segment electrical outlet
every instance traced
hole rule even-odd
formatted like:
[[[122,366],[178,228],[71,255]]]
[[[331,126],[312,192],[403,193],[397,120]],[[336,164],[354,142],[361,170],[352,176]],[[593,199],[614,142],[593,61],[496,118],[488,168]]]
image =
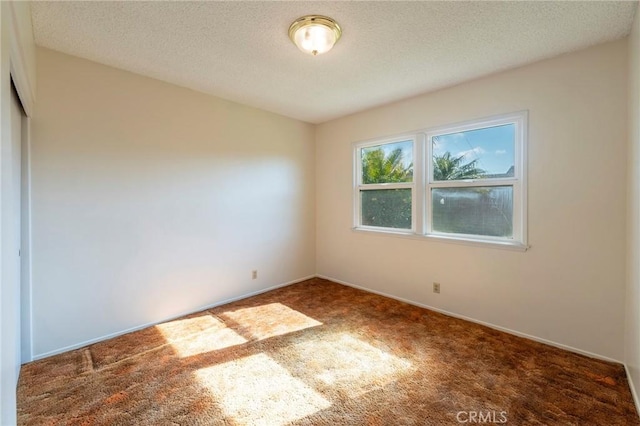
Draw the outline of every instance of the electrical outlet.
[[[254,279],[254,280],[258,278],[258,272],[257,270],[253,270],[252,273],[252,279]]]
[[[434,282],[433,285],[433,292],[439,294],[440,292],[440,283]]]

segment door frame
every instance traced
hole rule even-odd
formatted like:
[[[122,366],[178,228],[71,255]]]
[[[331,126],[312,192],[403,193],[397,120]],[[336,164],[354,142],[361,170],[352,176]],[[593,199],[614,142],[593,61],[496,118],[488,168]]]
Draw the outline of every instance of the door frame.
[[[21,122],[21,152],[22,156],[21,173],[21,227],[19,231],[21,236],[20,279],[20,327],[21,363],[33,361],[32,308],[32,265],[31,246],[32,242],[31,225],[31,118],[33,114],[35,99],[35,76],[30,76],[28,70],[28,61],[24,46],[25,40],[32,40],[32,28],[20,19],[21,13],[17,8],[23,6],[14,2],[6,2],[6,8],[3,12],[7,11],[10,19],[3,19],[3,24],[7,24],[9,35],[9,75],[2,73],[0,84],[11,89],[12,82],[18,97],[18,101],[24,112]]]

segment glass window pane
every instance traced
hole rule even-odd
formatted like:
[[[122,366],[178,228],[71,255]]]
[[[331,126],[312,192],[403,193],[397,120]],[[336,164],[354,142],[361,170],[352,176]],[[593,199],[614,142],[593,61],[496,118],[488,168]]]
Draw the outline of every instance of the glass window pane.
[[[388,183],[409,182],[413,180],[413,141],[402,141],[393,143],[383,144],[371,147],[361,148],[362,174],[362,184]]]
[[[435,232],[464,234],[513,238],[513,186],[494,186],[492,187],[452,188],[441,188],[432,190],[432,227]]]
[[[371,226],[405,229],[411,229],[412,222],[411,211],[412,196],[411,189],[390,189],[388,190],[372,190],[360,191],[361,201],[361,223],[365,226]]]
[[[432,145],[433,165],[434,169],[433,173],[434,181],[451,180],[502,178],[514,177],[515,151],[515,123],[467,131],[435,136],[431,140]]]

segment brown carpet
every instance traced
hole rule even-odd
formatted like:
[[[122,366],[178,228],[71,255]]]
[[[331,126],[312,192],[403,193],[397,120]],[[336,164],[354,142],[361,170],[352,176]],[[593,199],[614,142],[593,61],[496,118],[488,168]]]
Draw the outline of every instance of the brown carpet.
[[[287,424],[330,425],[430,425],[488,423],[551,425],[640,425],[622,366],[589,358],[320,279],[315,279],[195,314],[23,366],[18,389],[19,423],[23,425],[283,425]]]

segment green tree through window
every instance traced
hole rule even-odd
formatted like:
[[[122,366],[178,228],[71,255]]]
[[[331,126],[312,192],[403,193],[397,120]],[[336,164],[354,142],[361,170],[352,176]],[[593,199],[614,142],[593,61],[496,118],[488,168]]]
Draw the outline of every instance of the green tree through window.
[[[410,229],[412,224],[411,216],[412,210],[412,189],[389,188],[361,191],[362,221],[364,225],[373,226]],[[362,150],[362,184],[386,184],[409,183],[413,181],[413,163],[408,161],[411,157],[410,148],[395,148],[391,150],[377,147]]]
[[[434,181],[451,180],[477,179],[483,177],[486,171],[477,167],[477,160],[473,160],[467,163],[463,163],[464,155],[462,155],[454,158],[450,152],[446,152],[440,156],[434,155],[433,160],[433,177]]]
[[[362,172],[364,184],[388,183],[407,182],[411,182],[413,178],[413,163],[404,164],[403,157],[403,152],[401,148],[397,148],[393,150],[386,155],[382,148],[378,148],[374,150],[364,151],[362,157]]]

